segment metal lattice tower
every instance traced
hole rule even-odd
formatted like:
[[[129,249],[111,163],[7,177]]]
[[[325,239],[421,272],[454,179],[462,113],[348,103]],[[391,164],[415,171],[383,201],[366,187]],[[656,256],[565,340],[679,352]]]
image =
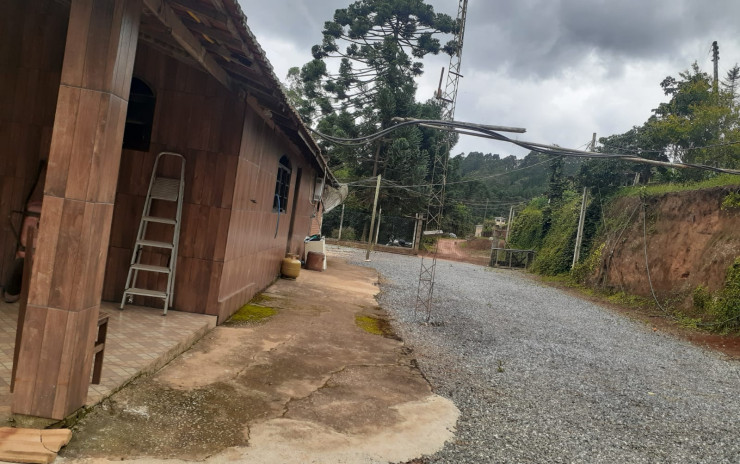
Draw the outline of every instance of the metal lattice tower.
[[[452,134],[444,136],[436,148],[430,186],[426,220],[425,234],[441,233],[441,222],[443,213],[447,166],[451,144]],[[456,49],[455,53],[451,55],[444,92],[439,91],[436,96],[442,103],[442,119],[450,121],[454,119],[456,100],[459,83],[462,52],[468,0],[459,0],[457,18],[458,30],[455,36]],[[432,253],[431,260],[422,256],[415,309],[415,313],[423,311],[426,323],[430,321],[431,317],[437,256],[437,246]]]

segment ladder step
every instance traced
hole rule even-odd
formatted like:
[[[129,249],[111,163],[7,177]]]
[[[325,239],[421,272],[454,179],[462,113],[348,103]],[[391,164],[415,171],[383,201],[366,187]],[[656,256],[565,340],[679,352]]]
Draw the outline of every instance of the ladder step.
[[[170,269],[168,267],[162,266],[142,264],[132,264],[131,268],[136,270],[161,273],[169,273]]]
[[[163,242],[148,240],[137,240],[137,245],[161,248],[172,249],[175,247],[172,243]]]
[[[167,224],[174,225],[176,224],[176,220],[168,218],[158,217],[148,216],[144,216],[141,220],[148,222],[153,222]]]
[[[161,177],[157,177],[152,185],[151,196],[152,199],[171,201],[176,202],[178,198],[180,187],[180,180],[176,179]]]
[[[143,296],[160,298],[164,299],[166,297],[166,293],[162,291],[151,290],[147,289],[142,289],[133,287],[125,290],[124,294],[129,294]]]

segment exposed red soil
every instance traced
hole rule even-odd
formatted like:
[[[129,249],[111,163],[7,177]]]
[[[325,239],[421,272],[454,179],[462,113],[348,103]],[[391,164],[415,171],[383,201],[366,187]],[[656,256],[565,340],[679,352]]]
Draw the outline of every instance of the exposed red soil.
[[[647,250],[650,275],[655,292],[660,300],[678,299],[678,308],[686,310],[692,306],[691,293],[699,284],[714,292],[723,286],[727,269],[740,254],[740,215],[736,209],[721,209],[722,199],[737,188],[720,187],[710,189],[672,193],[645,199],[646,220],[644,224],[640,197],[629,197],[618,200],[606,214],[607,218],[619,219],[618,224],[609,232],[599,268],[592,283],[651,298],[650,284],[645,264],[645,245],[647,236]]]

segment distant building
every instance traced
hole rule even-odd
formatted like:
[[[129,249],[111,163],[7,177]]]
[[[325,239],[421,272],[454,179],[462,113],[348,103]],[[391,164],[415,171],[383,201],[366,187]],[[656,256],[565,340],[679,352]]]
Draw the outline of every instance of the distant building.
[[[484,226],[481,224],[475,226],[475,237],[480,237],[482,236],[483,228]]]
[[[501,227],[507,226],[506,225],[506,221],[504,217],[495,217],[494,220],[495,225]]]

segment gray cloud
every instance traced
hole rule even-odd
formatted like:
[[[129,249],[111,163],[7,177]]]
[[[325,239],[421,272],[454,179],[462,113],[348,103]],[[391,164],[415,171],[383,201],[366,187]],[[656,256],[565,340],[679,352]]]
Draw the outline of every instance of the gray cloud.
[[[485,69],[505,69],[511,76],[541,78],[559,74],[565,69],[579,66],[587,55],[594,53],[611,63],[616,73],[630,60],[668,59],[676,62],[685,61],[684,44],[703,40],[707,52],[714,37],[726,37],[737,44],[736,18],[740,17],[740,2],[725,0],[713,2],[682,1],[608,0],[512,0],[497,2],[474,0],[469,3],[469,15],[466,39],[466,55],[476,58],[470,66]]]
[[[456,116],[460,120],[526,127],[528,140],[578,147],[589,140],[592,132],[605,136],[626,131],[634,125],[641,125],[650,115],[650,110],[665,100],[658,83],[667,75],[676,75],[696,60],[705,71],[711,71],[710,50],[712,40],[720,42],[720,76],[740,59],[740,36],[737,21],[740,16],[740,0],[470,0],[462,69],[465,78],[461,81]],[[278,76],[283,77],[289,66],[300,66],[310,59],[310,47],[320,41],[323,22],[332,18],[335,9],[348,6],[351,0],[240,0],[250,25],[276,69]],[[469,137],[461,139],[453,153],[476,151],[523,155],[521,151],[509,145]],[[440,67],[447,66],[447,58],[439,56],[425,60],[426,74],[419,79],[419,99],[427,99],[437,86]],[[438,11],[455,16],[458,0],[427,0]]]

